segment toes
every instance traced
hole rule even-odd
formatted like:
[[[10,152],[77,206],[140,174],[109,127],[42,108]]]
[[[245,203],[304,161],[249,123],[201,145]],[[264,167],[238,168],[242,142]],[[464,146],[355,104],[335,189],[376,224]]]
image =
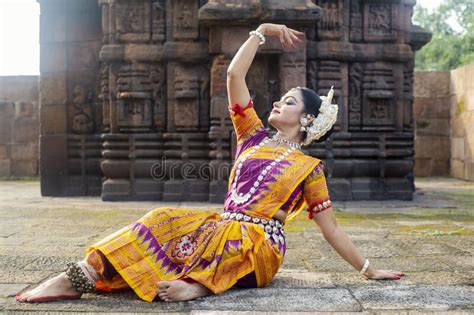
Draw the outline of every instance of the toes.
[[[26,300],[30,295],[31,297],[31,291],[26,291],[28,292],[17,294],[16,298],[18,302],[19,301],[22,302],[26,301]]]
[[[171,300],[167,294],[166,292],[161,292],[163,293],[159,293],[158,295],[161,300],[165,302],[171,302]]]
[[[165,290],[170,287],[171,283],[168,281],[161,281],[157,282],[158,289],[163,290]]]
[[[167,296],[168,295],[164,292],[162,292],[158,294],[159,298],[162,300],[164,300]]]

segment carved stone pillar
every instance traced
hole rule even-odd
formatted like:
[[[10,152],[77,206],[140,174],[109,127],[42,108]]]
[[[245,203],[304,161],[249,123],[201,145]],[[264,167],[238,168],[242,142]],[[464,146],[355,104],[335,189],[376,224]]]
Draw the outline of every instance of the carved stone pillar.
[[[308,86],[325,95],[330,84],[335,84],[336,101],[340,106],[336,132],[327,144],[312,144],[307,151],[311,154],[326,160],[329,186],[333,198],[345,200],[358,199],[411,199],[414,190],[413,179],[413,140],[411,102],[414,51],[426,43],[428,39],[412,28],[410,18],[415,1],[409,0],[319,0],[314,2],[321,6],[323,18],[310,33],[308,55]],[[417,36],[416,47],[410,38]]]

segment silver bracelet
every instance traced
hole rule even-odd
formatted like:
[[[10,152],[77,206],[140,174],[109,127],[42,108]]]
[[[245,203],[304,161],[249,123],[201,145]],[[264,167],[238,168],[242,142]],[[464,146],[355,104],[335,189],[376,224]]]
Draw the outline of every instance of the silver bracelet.
[[[364,274],[367,270],[369,266],[369,260],[367,259],[366,258],[365,263],[363,267],[359,272],[360,274]]]
[[[249,32],[249,36],[253,35],[257,35],[255,36],[259,37],[260,41],[259,45],[263,45],[265,43],[265,39],[264,35],[259,32],[255,30]]]

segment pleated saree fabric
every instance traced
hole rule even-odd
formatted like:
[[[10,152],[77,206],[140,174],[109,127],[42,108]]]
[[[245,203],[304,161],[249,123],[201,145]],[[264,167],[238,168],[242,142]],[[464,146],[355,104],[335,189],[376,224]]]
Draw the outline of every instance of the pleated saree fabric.
[[[261,287],[268,285],[274,277],[283,261],[287,244],[265,238],[265,231],[260,225],[249,222],[240,222],[223,218],[220,213],[189,208],[161,207],[151,210],[137,220],[90,246],[85,251],[87,260],[102,277],[96,284],[98,290],[109,291],[131,288],[142,299],[149,302],[153,301],[157,294],[157,282],[161,280],[191,279],[200,283],[217,295],[231,288],[240,280],[252,273],[256,281],[256,286]],[[236,159],[230,173],[228,189],[223,208],[226,212],[236,212],[260,219],[271,219],[279,209],[284,209],[288,214],[286,221],[291,220],[307,205],[316,204],[328,199],[326,183],[320,160],[296,150],[277,164],[265,176],[258,188],[249,200],[242,204],[233,203],[230,190],[234,179],[236,166],[243,153],[260,143],[268,134],[253,107],[252,98],[244,109],[237,104],[228,107],[237,138]],[[246,193],[250,189],[262,170],[287,149],[262,147],[247,158],[241,169],[237,185],[237,191]],[[111,268],[117,272],[112,276],[105,276],[106,271]],[[106,262],[111,265],[107,269]]]

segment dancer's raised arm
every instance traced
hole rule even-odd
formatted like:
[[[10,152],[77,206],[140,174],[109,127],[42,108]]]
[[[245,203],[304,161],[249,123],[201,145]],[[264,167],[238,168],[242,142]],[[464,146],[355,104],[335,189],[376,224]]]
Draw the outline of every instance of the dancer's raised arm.
[[[246,75],[254,58],[259,46],[260,40],[258,36],[252,34],[239,49],[231,62],[227,71],[227,88],[229,104],[238,104],[243,108],[249,103],[250,95],[245,80]],[[295,48],[294,41],[303,42],[295,35],[300,35],[304,33],[291,29],[283,25],[267,23],[263,23],[255,30],[266,36],[278,37],[283,48],[287,44]]]

